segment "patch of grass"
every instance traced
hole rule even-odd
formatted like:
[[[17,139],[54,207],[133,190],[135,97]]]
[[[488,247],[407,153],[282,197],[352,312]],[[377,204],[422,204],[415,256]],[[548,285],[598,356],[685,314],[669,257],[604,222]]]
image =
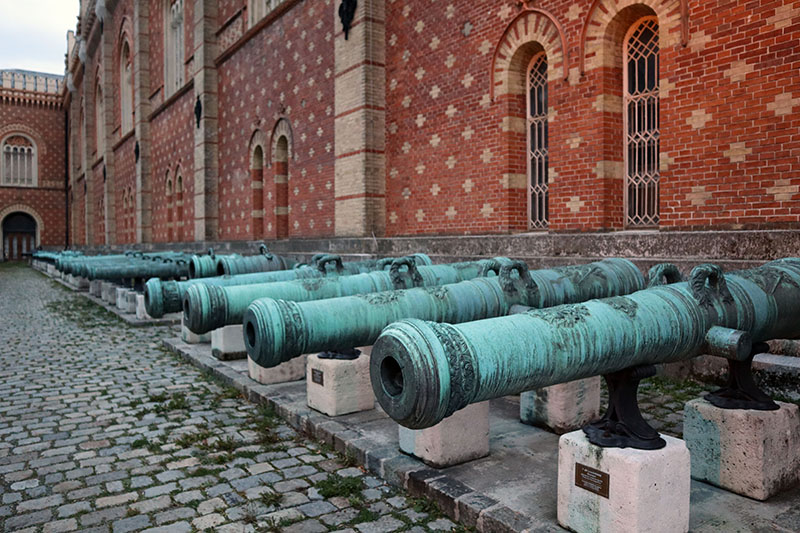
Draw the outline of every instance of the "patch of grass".
[[[264,452],[260,451],[246,450],[242,450],[240,451],[236,451],[234,455],[238,458],[252,459]]]
[[[48,311],[74,323],[78,327],[85,329],[91,329],[96,327],[126,325],[116,315],[97,305],[85,298],[68,295],[67,299],[56,300],[46,303],[45,307]]]
[[[381,516],[379,514],[366,508],[362,508],[355,517],[351,520],[350,524],[356,524],[366,522],[370,522],[378,520]]]
[[[142,448],[147,446],[149,442],[148,439],[144,438],[140,438],[135,440],[131,443],[131,447],[135,449]]]
[[[153,394],[149,395],[149,400],[150,402],[159,403],[166,401],[169,397],[166,392],[161,393]]]
[[[410,506],[415,512],[428,514],[432,520],[443,517],[443,514],[436,503],[425,498],[415,498],[410,500]]]
[[[361,478],[355,477],[343,477],[336,474],[331,474],[328,478],[318,482],[315,486],[319,492],[324,498],[337,497],[345,497],[358,496],[365,487],[364,482]]]
[[[209,444],[209,448],[222,452],[233,452],[238,446],[238,442],[231,436],[227,436],[224,438],[220,438],[210,445]]]
[[[189,477],[201,477],[209,475],[215,475],[218,471],[218,470],[205,467],[206,466],[200,466],[188,473]]]
[[[251,418],[252,430],[258,434],[258,442],[265,445],[274,444],[281,440],[279,436],[273,430],[280,425],[280,418],[271,406],[264,404],[258,406],[255,412]]]
[[[183,448],[190,447],[198,443],[206,440],[210,438],[212,434],[207,427],[203,427],[201,426],[194,432],[182,434],[179,438],[175,440],[175,444]]]
[[[169,401],[169,402],[158,405],[154,408],[154,412],[161,413],[177,410],[182,410],[189,409],[190,405],[185,395],[178,393],[174,393]]]
[[[276,492],[266,492],[261,495],[261,502],[268,507],[273,506],[279,506],[283,500],[284,494]]]

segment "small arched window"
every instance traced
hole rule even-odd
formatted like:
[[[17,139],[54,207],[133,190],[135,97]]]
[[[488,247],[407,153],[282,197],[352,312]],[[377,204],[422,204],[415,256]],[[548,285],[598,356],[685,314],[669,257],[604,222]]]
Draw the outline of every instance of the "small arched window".
[[[548,66],[546,52],[540,52],[532,58],[527,71],[527,116],[528,128],[527,132],[529,205],[528,212],[529,227],[533,229],[542,229],[548,227],[549,209],[548,176],[549,166],[548,143]]]
[[[636,21],[625,36],[623,48],[624,139],[625,181],[624,200],[626,225],[638,227],[658,226],[659,220],[659,172],[660,136],[659,73],[659,30],[657,17],[647,16]]]
[[[120,99],[121,121],[121,132],[123,135],[130,131],[133,127],[133,89],[132,71],[133,69],[130,48],[127,40],[124,39],[120,56]]]
[[[252,27],[279,5],[284,0],[248,0],[248,27]]]
[[[0,167],[0,184],[8,186],[16,186],[33,187],[38,185],[37,152],[35,143],[29,137],[19,134],[12,134],[5,138],[0,145],[0,152],[2,156],[2,163]]]

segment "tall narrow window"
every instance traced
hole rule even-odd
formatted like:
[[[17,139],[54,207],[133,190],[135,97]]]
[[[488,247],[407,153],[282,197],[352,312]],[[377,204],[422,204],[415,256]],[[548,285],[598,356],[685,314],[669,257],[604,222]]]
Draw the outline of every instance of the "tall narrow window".
[[[103,94],[100,82],[98,79],[95,95],[95,129],[97,157],[102,157],[105,149],[105,120]]]
[[[252,227],[252,235],[254,239],[259,239],[263,237],[263,220],[264,216],[263,195],[263,150],[261,146],[256,145],[253,151],[251,162],[252,213],[251,212]]]
[[[176,213],[175,218],[175,224],[176,228],[175,233],[175,241],[182,241],[185,239],[184,232],[183,209],[183,182],[182,177],[179,173],[176,179],[176,186],[175,191],[176,195],[175,208]]]
[[[659,57],[658,24],[656,17],[643,17],[632,26],[624,40],[624,120],[625,196],[624,200],[626,225],[638,227],[657,226],[659,221],[659,139],[660,135],[659,82]]]
[[[528,180],[529,200],[528,207],[529,227],[533,229],[539,229],[548,227],[549,206],[548,187],[548,107],[547,58],[545,52],[540,52],[532,58],[527,73],[527,100],[528,134],[527,144],[528,154]]]
[[[166,181],[166,192],[167,214],[167,241],[172,243],[173,239],[173,198],[172,200],[173,187],[171,179],[168,177]]]
[[[165,77],[164,84],[166,97],[172,95],[183,85],[184,71],[184,23],[183,0],[174,0],[167,3],[168,7],[165,16]]]
[[[281,239],[288,237],[289,225],[288,187],[289,163],[289,148],[287,136],[283,135],[278,140],[275,146],[274,153],[275,207],[275,212],[276,238]]]
[[[120,99],[121,121],[121,132],[123,136],[133,128],[133,98],[132,63],[130,49],[127,41],[124,40],[120,57]]]
[[[17,186],[36,186],[38,181],[36,149],[35,145],[29,138],[22,135],[12,135],[5,138],[2,142],[0,150],[2,154],[2,163],[0,167],[0,185]]]

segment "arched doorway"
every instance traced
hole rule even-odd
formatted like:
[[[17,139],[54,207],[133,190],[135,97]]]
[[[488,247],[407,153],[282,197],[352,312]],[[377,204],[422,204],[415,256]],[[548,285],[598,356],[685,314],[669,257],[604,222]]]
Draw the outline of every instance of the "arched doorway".
[[[3,248],[3,258],[6,260],[21,260],[36,248],[37,224],[35,219],[29,214],[22,212],[14,212],[5,217],[2,222]]]

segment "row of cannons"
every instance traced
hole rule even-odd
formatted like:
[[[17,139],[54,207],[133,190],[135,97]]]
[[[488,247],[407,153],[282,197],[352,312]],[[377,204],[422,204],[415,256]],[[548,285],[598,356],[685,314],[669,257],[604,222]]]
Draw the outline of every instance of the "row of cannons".
[[[489,400],[520,394],[520,420],[559,432],[558,521],[573,531],[688,531],[690,477],[757,499],[765,500],[800,481],[800,415],[796,405],[774,401],[757,386],[750,369],[754,355],[767,350],[766,340],[800,338],[800,258],[781,259],[753,269],[726,273],[711,263],[695,267],[686,279],[674,265],[664,264],[651,268],[647,278],[629,260],[615,259],[544,270],[529,270],[525,263],[504,258],[435,265],[423,254],[362,262],[343,262],[337,256],[315,256],[308,265],[272,271],[181,280],[154,277],[145,283],[142,298],[147,315],[157,318],[182,312],[183,340],[191,343],[211,342],[213,355],[221,359],[247,357],[250,378],[267,384],[306,378],[308,406],[332,417],[372,409],[376,403],[399,424],[399,448],[435,467],[446,467],[489,455]],[[684,406],[684,440],[658,434],[642,416],[637,400],[638,382],[656,374],[658,365],[690,359],[705,353],[727,359],[728,385]],[[605,414],[600,416],[600,375],[606,382],[609,399]]]

